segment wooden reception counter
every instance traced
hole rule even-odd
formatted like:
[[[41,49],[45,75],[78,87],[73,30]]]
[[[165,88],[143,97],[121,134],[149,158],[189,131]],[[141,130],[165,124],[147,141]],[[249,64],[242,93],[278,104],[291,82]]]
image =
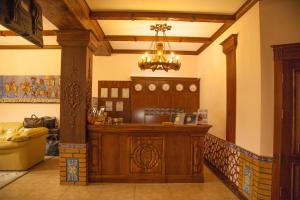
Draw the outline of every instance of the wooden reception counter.
[[[203,160],[204,138],[211,125],[170,125],[148,124],[121,124],[119,125],[109,125],[89,126],[88,130],[89,146],[89,161],[88,165],[90,182],[203,182]]]

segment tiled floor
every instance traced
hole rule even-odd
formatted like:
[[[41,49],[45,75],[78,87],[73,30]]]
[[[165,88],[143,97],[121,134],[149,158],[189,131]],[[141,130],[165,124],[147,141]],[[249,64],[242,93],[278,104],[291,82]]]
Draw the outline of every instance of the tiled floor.
[[[58,158],[54,158],[49,160],[48,160],[37,166],[29,173],[0,190],[0,200],[74,200],[140,200],[219,200],[231,200],[238,199],[231,191],[206,168],[205,169],[205,183],[182,183],[160,184],[112,184],[108,183],[100,184],[92,184],[88,186],[65,186],[59,185]]]

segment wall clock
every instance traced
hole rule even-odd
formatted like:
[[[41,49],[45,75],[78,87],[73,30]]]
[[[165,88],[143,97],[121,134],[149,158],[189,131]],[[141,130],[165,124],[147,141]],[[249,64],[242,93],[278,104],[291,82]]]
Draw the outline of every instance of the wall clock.
[[[177,84],[176,87],[177,92],[178,91],[182,91],[184,88],[185,87],[181,84]]]
[[[156,90],[156,85],[154,84],[149,84],[148,87],[149,90],[153,92],[154,91]]]
[[[197,90],[197,86],[195,84],[191,84],[189,87],[189,90],[192,92],[196,92]]]
[[[162,90],[165,91],[169,91],[170,89],[170,85],[166,83],[162,85]]]
[[[144,88],[143,87],[142,85],[138,83],[138,84],[135,85],[134,88],[136,91],[140,91]]]

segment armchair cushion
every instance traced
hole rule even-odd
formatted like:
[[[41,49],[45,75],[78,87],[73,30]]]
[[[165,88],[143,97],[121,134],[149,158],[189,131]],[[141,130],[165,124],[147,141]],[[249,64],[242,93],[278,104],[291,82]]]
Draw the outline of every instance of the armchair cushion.
[[[48,129],[46,128],[40,127],[42,128],[23,128],[25,127],[20,128],[19,126],[11,126],[11,128],[8,128],[8,126],[4,126],[7,128],[5,129],[4,130],[2,126],[2,131],[0,135],[0,141],[9,141],[20,142],[28,140],[31,138],[39,137],[39,136],[48,134]],[[2,123],[0,123],[0,127]]]

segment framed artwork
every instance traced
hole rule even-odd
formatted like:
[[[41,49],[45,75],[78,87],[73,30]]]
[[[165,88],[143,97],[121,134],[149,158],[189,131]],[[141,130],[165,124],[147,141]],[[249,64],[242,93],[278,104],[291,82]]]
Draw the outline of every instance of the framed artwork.
[[[180,125],[184,124],[185,117],[185,113],[172,113],[171,116],[171,122],[173,122],[175,124]]]
[[[60,76],[51,75],[45,76],[39,75],[41,76],[0,76],[0,103],[56,103],[60,103]]]
[[[129,98],[129,94],[130,94],[129,88],[122,88],[122,98]]]
[[[105,103],[105,107],[106,111],[113,111],[113,102],[111,101],[106,101]]]
[[[185,117],[184,124],[191,125],[197,125],[198,121],[198,115],[196,114],[186,114]]]
[[[202,124],[208,124],[208,110],[206,109],[199,109],[198,112],[199,118],[199,122]]]
[[[118,98],[118,88],[111,88],[111,98]]]
[[[123,101],[117,101],[116,104],[116,111],[119,112],[123,112],[124,108],[123,104],[124,106]]]
[[[101,88],[100,91],[100,97],[103,98],[108,98],[108,88]]]

